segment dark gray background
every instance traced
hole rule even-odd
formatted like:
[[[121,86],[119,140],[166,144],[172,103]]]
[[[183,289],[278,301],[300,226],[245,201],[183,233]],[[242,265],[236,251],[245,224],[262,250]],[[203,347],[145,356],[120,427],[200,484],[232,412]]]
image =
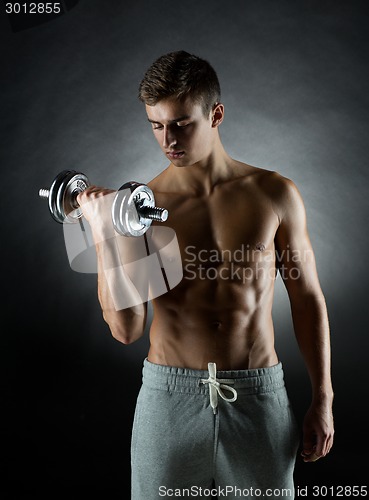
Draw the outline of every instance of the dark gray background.
[[[310,234],[330,316],[335,397],[336,442],[330,456],[314,464],[296,463],[296,486],[367,484],[364,463],[368,444],[366,407],[368,354],[367,248],[368,182],[366,147],[368,143],[368,17],[363,1],[249,1],[233,0],[147,1],[81,0],[76,7],[53,21],[14,33],[2,7],[0,18],[1,42],[1,192],[3,324],[1,336],[2,440],[4,491],[35,492],[60,490],[104,493],[104,499],[130,493],[129,443],[135,400],[140,385],[141,367],[148,345],[147,336],[127,347],[114,340],[102,319],[96,295],[96,275],[79,274],[70,269],[65,250],[62,227],[51,220],[46,203],[38,198],[38,187],[48,187],[56,174],[65,168],[84,171],[94,183],[114,188],[131,179],[146,183],[167,165],[155,142],[136,91],[147,65],[163,53],[183,48],[211,61],[221,80],[226,115],[220,131],[226,149],[236,159],[279,172],[295,181],[305,201]],[[287,295],[279,278],[277,285],[274,310],[277,350],[284,365],[289,392],[300,424],[309,403],[310,385],[294,338]]]

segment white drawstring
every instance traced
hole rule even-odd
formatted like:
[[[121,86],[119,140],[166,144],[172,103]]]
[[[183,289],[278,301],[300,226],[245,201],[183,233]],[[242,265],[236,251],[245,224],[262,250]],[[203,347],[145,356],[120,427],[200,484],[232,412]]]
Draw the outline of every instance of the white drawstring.
[[[233,384],[235,380],[229,379],[216,379],[216,363],[208,363],[208,367],[209,375],[208,379],[201,379],[201,383],[205,384],[209,384],[210,404],[213,409],[213,413],[216,414],[217,409],[218,401],[217,395],[219,394],[222,399],[228,402],[234,402],[237,398],[237,394],[236,390],[225,383],[229,384]],[[227,390],[233,393],[233,397],[229,398],[226,397],[223,390]]]

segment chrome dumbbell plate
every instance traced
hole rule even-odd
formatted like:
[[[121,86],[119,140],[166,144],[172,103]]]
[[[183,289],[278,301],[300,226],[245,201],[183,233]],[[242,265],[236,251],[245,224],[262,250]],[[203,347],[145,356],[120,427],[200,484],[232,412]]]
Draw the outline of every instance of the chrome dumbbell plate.
[[[144,234],[152,223],[152,219],[144,217],[140,215],[140,209],[144,213],[144,208],[149,207],[154,207],[155,203],[154,196],[152,190],[146,185],[135,182],[129,182],[122,185],[115,196],[112,207],[112,219],[115,230],[121,235],[130,236],[140,236]]]
[[[66,175],[61,184],[59,190],[60,195],[57,198],[57,209],[62,217],[64,222],[74,223],[82,216],[82,212],[76,200],[78,194],[85,190],[90,184],[88,178],[82,173],[72,171],[67,175]]]
[[[48,192],[48,201],[50,213],[55,221],[59,223],[74,223],[82,216],[82,212],[77,203],[76,198],[78,194],[86,189],[91,183],[85,174],[71,170],[64,170],[56,176]]]

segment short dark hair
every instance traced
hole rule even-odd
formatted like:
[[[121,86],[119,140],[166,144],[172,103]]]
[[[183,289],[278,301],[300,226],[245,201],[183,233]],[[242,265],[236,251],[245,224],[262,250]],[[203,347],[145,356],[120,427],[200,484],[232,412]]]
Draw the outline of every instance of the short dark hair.
[[[205,60],[197,56],[184,51],[171,52],[160,57],[148,68],[139,86],[139,99],[143,102],[149,105],[156,105],[160,100],[171,97],[181,100],[189,97],[195,101],[201,103],[204,115],[208,116],[213,106],[220,101],[221,93],[219,81],[216,73],[212,66]]]

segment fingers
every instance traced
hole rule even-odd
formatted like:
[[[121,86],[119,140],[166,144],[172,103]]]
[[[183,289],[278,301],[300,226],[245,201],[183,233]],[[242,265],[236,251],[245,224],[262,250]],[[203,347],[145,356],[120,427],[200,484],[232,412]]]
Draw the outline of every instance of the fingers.
[[[91,185],[80,193],[77,196],[76,200],[80,207],[85,218],[89,223],[91,227],[95,244],[115,236],[111,213],[112,204],[116,193],[115,190],[104,188],[95,185]]]
[[[107,195],[115,192],[116,191],[110,189],[104,188],[94,185],[89,185],[85,190],[78,194],[77,199],[77,201],[80,206],[85,203],[91,200],[92,199]]]
[[[334,425],[332,411],[330,406],[318,404],[312,404],[305,416],[303,428],[303,448],[301,454],[304,462],[314,462],[327,455],[330,451],[333,444],[334,430]]]
[[[312,438],[304,440],[303,447],[301,454],[303,458],[304,462],[314,462],[321,458],[326,456],[330,451],[332,447],[333,443],[333,435],[320,435],[316,436],[316,444],[313,444]]]
[[[315,447],[313,447],[313,450],[305,450],[305,449],[301,452],[301,456],[302,456],[304,462],[314,462],[318,460],[323,455],[321,455],[315,451]]]
[[[305,430],[304,434],[303,445],[303,449],[301,453],[301,455],[304,459],[304,461],[310,461],[309,459],[315,451],[316,447],[316,438],[315,434],[311,431],[307,431]]]

